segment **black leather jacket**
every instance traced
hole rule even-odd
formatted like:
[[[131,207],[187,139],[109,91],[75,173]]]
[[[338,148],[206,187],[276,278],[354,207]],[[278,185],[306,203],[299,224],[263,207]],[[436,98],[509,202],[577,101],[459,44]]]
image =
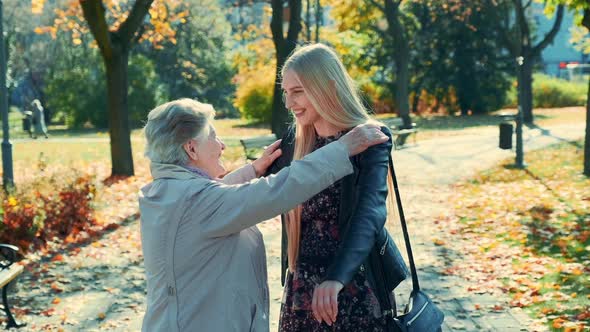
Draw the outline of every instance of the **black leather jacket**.
[[[390,284],[389,291],[405,278],[408,272],[399,252],[389,237],[384,227],[387,215],[386,207],[387,189],[388,157],[391,153],[392,145],[391,133],[387,127],[380,128],[390,138],[387,142],[370,147],[366,151],[351,158],[354,172],[342,179],[342,184],[340,207],[338,219],[339,223],[339,232],[343,235],[340,247],[326,273],[325,280],[337,280],[344,285],[348,284],[358,270],[368,269],[369,281],[375,288],[375,278],[382,279],[383,274],[387,273],[394,278],[385,280]],[[293,156],[294,140],[294,131],[289,131],[281,143],[282,154],[269,169],[269,173],[275,173],[284,167],[289,166]],[[288,264],[287,257],[287,239],[284,221],[284,216],[282,216],[283,223],[281,261],[281,284],[284,285]],[[379,252],[384,253],[378,248],[386,248],[390,257],[394,257],[393,266],[384,266],[387,271],[383,271],[383,266],[378,258]],[[379,271],[372,271],[376,266],[381,266]],[[378,281],[377,285],[381,286],[382,282]]]

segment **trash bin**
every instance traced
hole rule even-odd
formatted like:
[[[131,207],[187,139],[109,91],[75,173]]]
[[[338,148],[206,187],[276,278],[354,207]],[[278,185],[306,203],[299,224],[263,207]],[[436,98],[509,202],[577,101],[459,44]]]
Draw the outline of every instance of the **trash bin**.
[[[504,122],[500,123],[499,127],[500,131],[499,138],[499,148],[502,149],[508,150],[512,148],[512,136],[514,128],[512,124],[512,123],[505,121],[507,122]]]

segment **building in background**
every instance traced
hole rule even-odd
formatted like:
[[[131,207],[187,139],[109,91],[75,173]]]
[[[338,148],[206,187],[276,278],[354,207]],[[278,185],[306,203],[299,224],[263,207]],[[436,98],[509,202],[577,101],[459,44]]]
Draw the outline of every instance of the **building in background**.
[[[566,9],[560,29],[552,43],[541,52],[543,70],[546,74],[567,79],[574,79],[579,78],[588,73],[589,61],[589,56],[574,48],[571,42],[571,33],[570,29],[574,26],[573,14]],[[538,36],[544,36],[551,28],[554,22],[553,16],[549,18],[543,13],[544,5],[539,3],[533,3],[533,18],[538,31]]]

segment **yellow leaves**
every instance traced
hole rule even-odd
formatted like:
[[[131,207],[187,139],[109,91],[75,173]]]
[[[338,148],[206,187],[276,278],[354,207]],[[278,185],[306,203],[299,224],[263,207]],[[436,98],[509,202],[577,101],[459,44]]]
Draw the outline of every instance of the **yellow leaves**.
[[[583,272],[579,267],[578,269],[577,267],[573,269],[571,273],[574,275],[579,276],[583,274]]]
[[[552,326],[553,328],[558,329],[562,328],[565,321],[566,320],[560,317],[554,320],[553,319]]]
[[[44,5],[46,0],[31,0],[31,13],[37,15],[41,14],[43,11]]]
[[[177,22],[184,24],[188,21],[189,11],[185,3],[179,0],[170,0],[168,1],[156,0],[152,4],[149,10],[149,24],[144,24],[143,34],[139,40],[146,40],[153,44],[155,48],[161,48],[160,44],[168,41],[173,44],[177,44],[175,29],[171,26]],[[35,28],[35,33],[40,34],[49,34],[55,39],[58,30],[71,34],[72,42],[75,45],[81,45],[85,40],[82,36],[90,33],[85,21],[81,7],[78,0],[68,0],[61,7],[54,10],[55,17],[52,26]],[[127,20],[130,11],[126,9],[133,7],[125,3],[132,1],[110,0],[102,0],[106,10],[105,14],[107,22],[112,22],[109,27],[109,31],[117,31],[123,22]],[[41,14],[46,0],[31,0],[31,10],[33,14]],[[90,47],[96,47],[96,42],[89,40]]]
[[[565,327],[564,332],[580,332],[584,331],[584,326],[582,323],[581,325],[575,326],[571,326]]]
[[[443,246],[446,242],[444,240],[438,239],[434,239],[433,243],[438,246]]]
[[[17,206],[18,205],[18,201],[17,200],[14,196],[10,196],[8,199],[8,204],[13,207]]]
[[[168,17],[168,10],[166,6],[164,6],[155,4],[151,6],[149,10],[149,14],[152,20],[159,21],[165,21]]]
[[[482,252],[486,252],[495,248],[499,245],[499,242],[489,242],[491,243],[487,243],[480,246],[480,251]]]

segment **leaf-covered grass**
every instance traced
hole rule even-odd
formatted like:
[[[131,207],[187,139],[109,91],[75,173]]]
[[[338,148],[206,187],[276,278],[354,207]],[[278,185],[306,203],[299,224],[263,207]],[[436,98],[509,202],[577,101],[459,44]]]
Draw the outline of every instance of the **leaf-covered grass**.
[[[440,221],[441,232],[451,234],[448,241],[439,242],[463,252],[466,256],[450,271],[460,271],[462,267],[485,266],[469,276],[483,288],[490,287],[500,288],[512,297],[511,305],[524,308],[531,316],[555,331],[581,331],[590,326],[590,179],[582,175],[582,142],[561,144],[527,154],[527,170],[519,170],[505,165],[483,172],[470,181],[456,186],[457,193],[454,197],[454,215]]]

